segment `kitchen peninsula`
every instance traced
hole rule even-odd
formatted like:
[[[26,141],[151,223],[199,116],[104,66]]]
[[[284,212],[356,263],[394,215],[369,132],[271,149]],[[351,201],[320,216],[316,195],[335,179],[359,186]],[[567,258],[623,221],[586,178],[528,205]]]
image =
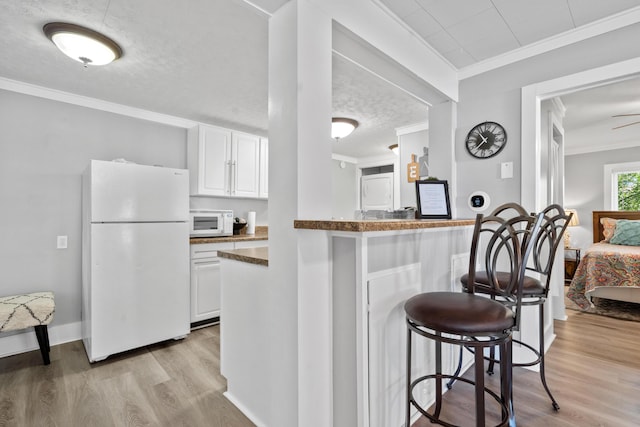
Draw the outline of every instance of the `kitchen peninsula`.
[[[316,372],[319,366],[324,383],[315,382],[312,387],[300,387],[299,393],[309,393],[322,400],[330,399],[333,410],[333,425],[368,426],[401,426],[404,419],[405,329],[403,304],[406,299],[420,292],[443,290],[459,291],[458,277],[466,272],[474,220],[295,220],[299,243],[322,232],[330,258],[330,283],[323,283],[319,292],[329,298],[313,298],[314,292],[308,293],[304,283],[298,283],[298,307],[299,337],[309,335],[309,339],[328,337],[328,345],[319,338],[317,352],[299,352],[298,372]],[[270,349],[270,311],[278,308],[269,306],[269,284],[268,263],[259,264],[257,253],[222,251],[222,300],[221,371],[228,381],[227,397],[258,425],[270,425],[269,388],[271,380],[262,367],[277,353],[277,349]],[[300,243],[298,256],[310,263],[315,263],[316,251]],[[433,367],[418,356],[415,372],[425,372]],[[453,367],[454,352],[444,355],[445,365]],[[417,354],[427,354],[427,343],[416,345]],[[330,313],[326,322],[315,315],[319,312]],[[243,327],[228,330],[227,320]],[[304,325],[314,325],[312,330],[307,330]],[[425,399],[431,398],[425,389]]]

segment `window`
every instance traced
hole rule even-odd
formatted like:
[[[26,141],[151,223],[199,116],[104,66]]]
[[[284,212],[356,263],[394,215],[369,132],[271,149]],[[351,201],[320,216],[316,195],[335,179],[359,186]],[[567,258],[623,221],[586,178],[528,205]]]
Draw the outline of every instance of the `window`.
[[[605,188],[604,186],[605,209],[614,210],[640,210],[640,162],[634,162],[630,163],[624,163],[604,165],[604,174]]]

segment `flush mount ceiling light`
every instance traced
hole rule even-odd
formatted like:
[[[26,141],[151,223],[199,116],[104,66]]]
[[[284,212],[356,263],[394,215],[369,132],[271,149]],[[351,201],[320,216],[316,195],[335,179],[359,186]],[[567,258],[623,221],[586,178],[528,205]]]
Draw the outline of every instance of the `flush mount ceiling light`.
[[[332,120],[332,129],[331,134],[332,138],[337,140],[345,137],[352,133],[358,126],[359,124],[356,120],[347,118],[335,117]]]
[[[395,155],[399,155],[398,154],[399,149],[398,144],[393,144],[388,147]]]
[[[106,65],[122,56],[122,50],[119,45],[109,38],[93,30],[73,24],[58,22],[53,22],[44,25],[43,32],[64,54],[77,61],[83,63],[86,68],[89,65]]]

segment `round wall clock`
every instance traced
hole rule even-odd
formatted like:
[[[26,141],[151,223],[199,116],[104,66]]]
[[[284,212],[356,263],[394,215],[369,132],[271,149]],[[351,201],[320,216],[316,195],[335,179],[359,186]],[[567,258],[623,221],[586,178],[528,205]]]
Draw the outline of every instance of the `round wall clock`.
[[[477,125],[470,130],[465,141],[467,151],[474,157],[483,159],[492,157],[498,154],[504,147],[507,141],[507,135],[505,129],[499,124],[495,122],[484,122]]]

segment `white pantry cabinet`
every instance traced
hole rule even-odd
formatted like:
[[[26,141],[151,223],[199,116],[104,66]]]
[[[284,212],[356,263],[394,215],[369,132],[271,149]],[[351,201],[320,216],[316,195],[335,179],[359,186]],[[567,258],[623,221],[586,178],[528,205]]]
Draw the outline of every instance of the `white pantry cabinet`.
[[[188,130],[188,167],[190,171],[190,195],[254,198],[260,197],[260,175],[266,176],[266,171],[261,171],[261,138],[257,136],[208,125],[200,124]]]

